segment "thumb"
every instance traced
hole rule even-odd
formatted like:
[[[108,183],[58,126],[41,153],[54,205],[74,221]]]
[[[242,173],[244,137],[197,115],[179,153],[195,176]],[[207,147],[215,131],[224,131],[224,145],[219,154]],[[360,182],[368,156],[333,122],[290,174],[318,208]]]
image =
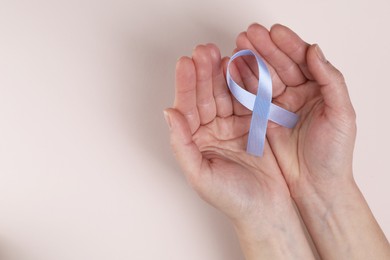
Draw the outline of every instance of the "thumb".
[[[164,111],[164,116],[170,129],[170,136],[171,146],[173,150],[175,156],[179,164],[183,170],[186,176],[190,183],[192,183],[199,173],[202,165],[202,156],[197,145],[193,142],[191,130],[187,120],[185,118],[177,109],[169,108]]]
[[[344,111],[352,109],[352,105],[349,96],[346,84],[343,76],[340,71],[335,68],[331,63],[327,61],[322,51],[318,45],[315,44],[310,46],[307,52],[307,59],[308,69],[320,86],[320,90],[322,95],[324,99],[325,105],[331,109],[337,112]]]

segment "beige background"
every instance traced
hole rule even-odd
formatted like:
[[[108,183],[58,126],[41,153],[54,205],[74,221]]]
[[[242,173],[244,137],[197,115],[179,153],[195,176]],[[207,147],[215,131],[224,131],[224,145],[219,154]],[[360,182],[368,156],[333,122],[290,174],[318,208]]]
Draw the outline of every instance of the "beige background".
[[[173,81],[175,61],[181,55],[189,55],[197,43],[216,42],[224,54],[229,56],[236,35],[254,21],[270,26],[277,22],[287,24],[308,41],[319,43],[327,56],[345,75],[358,116],[358,137],[355,155],[355,176],[373,211],[386,234],[390,237],[390,175],[389,154],[390,140],[389,107],[390,5],[388,0],[352,1],[330,1],[308,0],[289,1],[275,0],[214,1],[206,0],[129,1],[121,0],[0,0],[0,258],[5,260],[120,259],[203,259],[224,260],[243,259],[233,231],[224,217],[199,199],[189,187],[171,156],[166,126],[162,114],[163,109],[171,104],[173,99]]]

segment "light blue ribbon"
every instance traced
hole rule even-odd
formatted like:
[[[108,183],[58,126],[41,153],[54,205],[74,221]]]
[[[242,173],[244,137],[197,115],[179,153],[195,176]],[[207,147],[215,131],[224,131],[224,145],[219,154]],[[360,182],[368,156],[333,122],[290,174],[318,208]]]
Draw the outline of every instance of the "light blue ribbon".
[[[272,103],[271,104],[272,96],[272,82],[271,77],[266,65],[262,59],[251,50],[241,50],[233,55],[230,60],[227,67],[227,83],[232,94],[238,101],[248,109],[253,111],[250,126],[247,147],[247,152],[256,156],[261,156],[263,155],[268,119],[282,126],[289,128],[293,128],[296,124],[299,118],[296,114],[286,110]],[[247,55],[255,56],[258,66],[259,74],[259,78],[257,95],[252,94],[241,87],[232,79],[229,68],[232,61],[238,57],[243,56],[249,56]]]

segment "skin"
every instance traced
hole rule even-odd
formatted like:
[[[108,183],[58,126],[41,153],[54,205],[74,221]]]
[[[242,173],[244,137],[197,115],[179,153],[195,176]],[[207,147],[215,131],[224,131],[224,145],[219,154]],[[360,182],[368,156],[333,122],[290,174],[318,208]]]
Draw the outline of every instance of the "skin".
[[[231,96],[225,83],[226,59],[221,60],[218,48],[211,44],[197,46],[191,57],[183,57],[178,60],[176,70],[175,106],[164,111],[170,130],[171,143],[175,156],[190,184],[203,199],[226,214],[235,226],[246,259],[310,259],[314,258],[304,234],[298,215],[293,206],[295,202],[322,258],[337,259],[384,259],[390,255],[388,243],[353,180],[352,171],[352,155],[356,132],[355,115],[343,77],[325,58],[318,46],[307,44],[288,28],[280,25],[274,25],[270,31],[255,23],[237,37],[237,49],[251,49],[258,52],[267,62],[273,80],[273,102],[300,115],[300,121],[294,129],[287,129],[269,122],[264,154],[262,158],[251,156],[245,152],[251,113]],[[249,91],[255,93],[257,84],[256,65],[251,59],[239,58],[231,68],[232,77]]]
[[[297,214],[294,209],[289,191],[274,155],[267,141],[265,148],[264,156],[260,158],[254,157],[246,153],[246,143],[251,116],[249,111],[232,99],[227,87],[224,74],[227,59],[221,62],[220,52],[214,44],[196,46],[192,57],[183,57],[178,60],[176,70],[176,89],[174,107],[164,111],[170,129],[171,143],[175,155],[188,181],[203,199],[226,214],[233,222],[245,255],[247,259],[312,259],[313,255],[305,236]],[[239,77],[238,71],[233,69],[233,75]]]
[[[356,134],[356,117],[343,76],[325,57],[318,45],[309,45],[288,28],[281,25],[274,25],[270,31],[258,24],[253,24],[237,38],[237,49],[251,49],[257,51],[274,69],[275,91],[281,94],[276,95],[273,102],[300,115],[300,121],[294,129],[288,129],[275,125],[267,131],[267,137],[294,200],[313,239],[317,249],[323,259],[390,259],[390,249],[389,244],[366,203],[354,180],[352,166],[353,152]],[[256,80],[256,73],[247,73],[245,82]],[[254,71],[254,64],[249,61],[241,65]]]

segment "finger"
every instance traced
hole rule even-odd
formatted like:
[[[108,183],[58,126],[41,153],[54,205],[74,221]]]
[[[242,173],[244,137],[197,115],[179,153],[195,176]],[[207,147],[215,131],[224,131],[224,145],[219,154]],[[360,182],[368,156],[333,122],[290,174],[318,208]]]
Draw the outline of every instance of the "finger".
[[[281,79],[287,86],[296,86],[302,84],[307,80],[296,63],[292,60],[274,44],[267,29],[259,24],[252,24],[247,31],[247,36],[250,41],[255,48],[264,59],[274,68]]]
[[[298,65],[300,69],[307,79],[313,80],[313,78],[308,69],[306,61],[306,54],[308,49],[310,45],[301,39],[297,34],[287,27],[279,24],[276,24],[271,27],[270,34],[272,40],[282,52],[283,52],[292,60]]]
[[[164,115],[168,125],[170,129],[170,136],[171,146],[173,150],[175,156],[179,164],[183,170],[186,176],[190,183],[194,183],[197,177],[201,171],[203,162],[202,155],[198,148],[195,144],[192,139],[192,135],[191,130],[187,121],[179,111],[175,109],[171,108],[164,110]]]
[[[251,111],[242,105],[235,97],[231,95],[233,107],[233,111],[234,115],[238,115],[238,116],[251,114]],[[230,64],[230,73],[232,77],[237,84],[241,86],[245,86],[239,72],[234,62]],[[226,79],[227,65],[229,61],[229,60],[228,56],[223,59],[223,70],[225,74]]]
[[[212,65],[211,56],[209,49],[205,45],[200,45],[195,48],[193,55],[193,60],[195,65],[196,71],[196,101],[201,124],[203,125],[208,123],[214,119],[216,115],[216,105],[213,93]]]
[[[287,87],[285,92],[281,95],[274,99],[273,98],[273,103],[289,111],[293,112],[297,112],[308,102],[314,98],[320,96],[318,85],[315,81],[308,81],[307,83],[296,87]]]
[[[207,44],[211,55],[212,63],[212,76],[213,92],[216,105],[217,112],[217,116],[221,117],[225,117],[229,116],[233,114],[233,106],[231,96],[228,89],[223,70],[221,59],[221,55],[218,47],[213,44]]]
[[[308,50],[307,57],[308,68],[311,73],[316,81],[320,86],[320,90],[322,95],[324,99],[325,105],[332,111],[338,114],[341,112],[345,112],[352,113],[350,115],[354,114],[354,113],[344,78],[340,71],[339,71],[330,63],[326,59],[323,53],[317,44],[311,45]]]
[[[175,86],[175,93],[174,108],[181,112],[187,120],[192,134],[199,128],[200,122],[196,101],[196,77],[195,66],[191,58],[187,57],[181,57],[178,61],[176,65]]]
[[[279,95],[283,93],[286,87],[273,67],[269,65],[267,61],[265,59],[265,62],[270,73],[272,81],[273,89],[273,97],[279,96]],[[246,32],[241,32],[238,36],[236,40],[236,44],[239,50],[240,49],[249,49],[255,52],[256,53],[258,53],[255,48],[249,40]],[[256,80],[258,80],[258,66],[256,60],[249,57],[245,56],[243,57],[246,63],[251,69],[253,73],[253,77],[256,77]]]

